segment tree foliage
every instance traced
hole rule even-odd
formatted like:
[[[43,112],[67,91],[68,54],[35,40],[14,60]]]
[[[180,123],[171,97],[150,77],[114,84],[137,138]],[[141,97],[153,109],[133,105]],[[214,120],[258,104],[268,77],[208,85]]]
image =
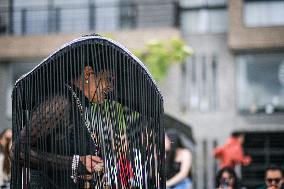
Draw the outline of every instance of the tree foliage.
[[[171,65],[177,63],[184,63],[186,58],[191,55],[192,55],[193,51],[192,48],[185,44],[185,43],[182,39],[178,38],[176,38],[166,41],[159,41],[157,40],[149,42],[144,49],[135,52],[135,54],[146,66],[156,81],[161,81],[166,76]]]

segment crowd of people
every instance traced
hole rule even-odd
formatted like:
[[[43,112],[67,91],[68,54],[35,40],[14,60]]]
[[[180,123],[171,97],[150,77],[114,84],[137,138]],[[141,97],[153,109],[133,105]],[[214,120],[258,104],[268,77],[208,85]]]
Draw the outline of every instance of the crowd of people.
[[[184,146],[179,133],[175,130],[172,129],[167,131],[165,137],[166,167],[166,189],[192,189],[191,171],[192,167],[192,152]],[[220,170],[216,173],[215,186],[216,189],[240,189],[244,188],[234,169],[236,165],[240,164],[247,165],[251,163],[252,159],[248,156],[244,156],[242,146],[244,139],[244,135],[240,133],[233,133],[232,135],[225,144],[214,149],[214,156],[220,160]],[[0,144],[1,148],[0,161],[0,188],[5,189],[10,188],[9,181],[10,183],[10,169],[9,148],[11,147],[12,137],[12,129],[4,129],[0,135]],[[276,165],[272,165],[267,167],[264,173],[264,184],[256,189],[284,189],[284,184],[283,171],[281,167]]]
[[[244,134],[239,132],[233,132],[231,136],[225,143],[224,145],[216,147],[213,152],[214,157],[219,160],[220,164],[220,170],[216,173],[215,184],[215,189],[246,189],[246,187],[242,185],[241,179],[237,175],[235,171],[236,166],[240,165],[247,166],[253,161],[251,157],[244,155],[243,145],[244,141]],[[192,163],[192,152],[184,146],[182,142],[180,137],[180,133],[176,130],[171,129],[166,132],[165,139],[166,163],[166,189],[190,189],[194,188],[191,181]],[[284,189],[284,184],[283,171],[281,166],[275,165],[271,165],[266,168],[264,175],[263,185],[255,189]]]
[[[223,167],[225,168],[220,169],[217,174],[215,184],[215,188],[220,189],[241,189],[246,188],[242,186],[240,181],[235,172],[233,168],[227,167]],[[283,180],[283,171],[281,167],[279,166],[272,165],[267,168],[266,169],[264,175],[264,184],[258,188],[256,189],[284,189]]]

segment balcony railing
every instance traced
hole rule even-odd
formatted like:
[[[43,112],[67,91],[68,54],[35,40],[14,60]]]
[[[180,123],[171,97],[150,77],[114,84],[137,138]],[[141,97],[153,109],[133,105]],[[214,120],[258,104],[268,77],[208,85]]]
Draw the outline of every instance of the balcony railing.
[[[137,28],[158,27],[164,27],[175,26],[177,18],[177,11],[178,9],[174,1],[165,1],[159,0],[154,2],[146,1],[121,2],[117,3],[90,3],[83,5],[64,5],[56,4],[41,6],[28,6],[0,7],[0,35],[28,35],[37,34],[60,33],[70,33],[94,31],[112,31],[116,30]]]

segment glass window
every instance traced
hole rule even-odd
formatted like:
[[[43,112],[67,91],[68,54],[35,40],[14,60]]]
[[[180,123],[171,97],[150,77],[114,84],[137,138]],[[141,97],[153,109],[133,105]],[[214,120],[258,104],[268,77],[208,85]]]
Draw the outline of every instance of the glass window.
[[[214,9],[209,11],[209,27],[208,25],[209,32],[216,33],[220,33],[225,32],[227,31],[228,23],[228,15],[227,10],[223,9],[218,9],[214,10]]]
[[[205,3],[202,2],[205,0],[180,0],[180,5],[183,7],[187,7],[192,6],[190,7],[195,6],[200,6]]]
[[[28,8],[23,7],[21,8],[17,8],[14,10],[13,17],[13,22],[14,22],[13,26],[13,30],[15,34],[29,34],[46,33],[48,30],[48,12],[46,9],[44,10]]]
[[[14,33],[19,35],[24,34],[40,34],[58,32],[66,32],[64,33],[73,32],[84,32],[92,30],[103,31],[113,31],[119,27],[119,13],[118,0],[101,0],[93,1],[83,0],[79,2],[78,0],[66,1],[68,0],[50,1],[46,0],[42,2],[39,2],[35,0],[30,0],[24,3],[19,0],[15,0],[13,16],[13,29]]]
[[[88,29],[88,17],[89,13],[87,8],[71,8],[65,9],[63,6],[60,12],[60,31],[68,33],[69,32],[80,32],[87,31]]]
[[[118,28],[119,24],[118,20],[119,16],[119,7],[115,4],[108,4],[104,5],[98,5],[97,9],[95,10],[96,12],[96,30],[101,31],[113,31]]]
[[[284,112],[284,54],[260,54],[258,55],[240,55],[237,59],[237,74],[238,104],[238,109],[242,112],[247,112],[254,113],[263,112],[269,114],[277,112]]]
[[[218,84],[217,77],[217,64],[218,60],[216,55],[200,54],[196,54],[187,59],[185,64],[182,64],[182,75],[181,73],[182,81],[182,86],[180,94],[184,97],[180,98],[181,108],[182,111],[197,111],[206,112],[218,109],[218,93],[217,88],[218,90],[217,82]],[[184,98],[185,95],[188,98]]]
[[[136,25],[136,21],[137,7],[132,3],[133,4],[126,2],[122,4],[120,10],[120,24],[121,28],[126,29],[132,28]]]
[[[227,4],[227,0],[206,0],[208,5],[220,5]]]
[[[205,9],[191,10],[182,12],[181,19],[181,23],[182,31],[186,33],[219,33],[226,32],[228,27],[228,13],[226,9],[221,9],[217,8],[219,9]]]
[[[198,6],[211,5],[221,5],[219,4],[223,5],[227,3],[227,0],[180,0],[180,5],[183,7],[194,7]]]
[[[17,8],[27,7],[36,6],[47,6],[49,2],[49,0],[39,0],[41,1],[35,0],[24,0],[26,1],[18,0],[14,0],[13,3],[14,7]]]
[[[253,1],[245,2],[244,7],[244,19],[245,25],[249,27],[268,26],[283,26],[284,24],[284,1],[279,1],[274,0],[270,1]]]

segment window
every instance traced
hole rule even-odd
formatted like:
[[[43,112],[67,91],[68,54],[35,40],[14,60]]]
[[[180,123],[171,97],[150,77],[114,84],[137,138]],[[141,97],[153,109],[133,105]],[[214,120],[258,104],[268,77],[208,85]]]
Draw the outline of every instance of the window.
[[[9,2],[7,1],[2,1],[0,0],[0,34],[3,34],[8,33],[9,27]]]
[[[109,1],[102,0],[98,0],[100,1],[96,1],[95,6],[96,6],[95,13],[96,20],[96,25],[95,30],[100,31],[113,31],[119,28],[119,16],[120,12],[118,4],[119,1],[117,0],[107,0]]]
[[[121,3],[120,14],[120,24],[121,28],[126,29],[132,28],[136,26],[136,22],[137,8],[135,3],[127,2],[123,2]]]
[[[228,25],[228,13],[225,2],[224,0],[212,1],[199,1],[195,0],[197,1],[191,1],[186,3],[186,1],[181,1],[181,23],[182,31],[186,33],[223,33],[227,31]]]
[[[284,112],[284,54],[257,54],[255,55],[240,55],[237,59],[237,80],[238,100],[237,105],[240,112],[261,113],[272,114],[276,112]]]
[[[61,32],[83,32],[96,30],[97,31],[113,31],[119,27],[119,8],[117,4],[117,0],[111,0],[107,1],[99,0],[93,2],[85,0],[81,1],[76,0],[68,1],[64,0],[54,1],[50,1],[44,0],[43,2],[34,0],[30,0],[23,2],[19,0],[15,0],[12,17],[13,19],[13,29],[14,33],[19,35],[24,34],[39,34]]]
[[[223,5],[227,3],[227,0],[180,0],[181,7],[182,5],[183,7],[187,6],[185,7],[189,6],[193,7],[196,6],[209,5],[218,5],[222,4]]]
[[[282,0],[246,0],[244,4],[244,22],[246,26],[251,27],[259,27],[278,26],[284,26],[284,1]]]
[[[217,57],[214,55],[194,55],[187,60],[185,64],[183,64],[182,73],[182,85],[183,87],[181,91],[182,96],[181,98],[181,107],[182,111],[209,111],[218,109],[217,74]]]
[[[176,1],[169,1],[157,0],[153,1],[113,0],[59,0],[55,1],[45,0],[40,1],[34,0],[27,0],[23,1],[19,0],[14,0],[13,6],[10,13],[8,8],[0,8],[0,35],[11,31],[12,34],[21,35],[37,34],[60,33],[58,32],[67,33],[97,32],[116,31],[122,29],[164,27],[171,27],[179,24],[179,17],[177,14],[178,7],[176,5]]]

